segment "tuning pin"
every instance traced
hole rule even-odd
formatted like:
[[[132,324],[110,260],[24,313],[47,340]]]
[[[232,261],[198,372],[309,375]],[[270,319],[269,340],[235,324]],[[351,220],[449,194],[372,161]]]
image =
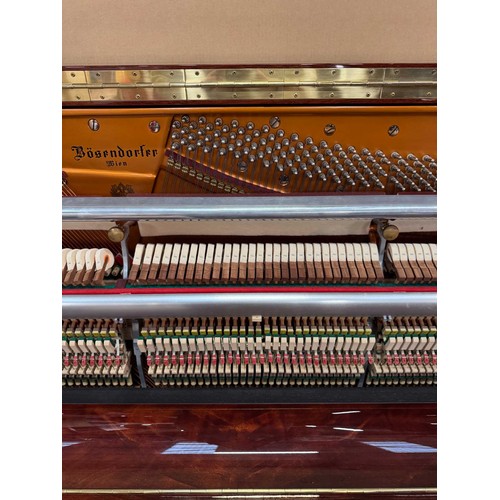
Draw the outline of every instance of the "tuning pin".
[[[395,177],[391,176],[388,180],[393,183],[396,187],[398,189],[401,191],[405,191],[405,189],[404,187]]]
[[[238,135],[244,135],[245,133],[245,128],[241,127],[239,127],[237,131]]]
[[[198,123],[194,121],[192,122],[190,122],[189,127],[192,130],[194,130],[198,128]]]
[[[207,123],[205,127],[207,131],[212,131],[214,129],[214,125],[211,123]]]
[[[176,129],[181,128],[181,122],[177,120],[172,123],[172,128]]]
[[[301,142],[297,142],[296,147],[297,150],[303,150],[304,148],[304,144]]]
[[[216,117],[214,124],[215,122],[215,126],[220,126],[224,123],[223,122],[222,118],[218,117],[217,119]]]
[[[422,158],[423,161],[428,162],[435,162],[435,160],[429,155],[424,155]]]
[[[269,125],[263,125],[261,129],[262,131],[262,133],[268,133],[270,129]]]
[[[181,121],[184,123],[188,123],[190,122],[190,118],[189,115],[184,115],[181,117]]]
[[[299,137],[300,136],[296,133],[292,133],[290,137],[290,140],[293,141],[298,141]]]
[[[340,144],[336,143],[334,146],[334,151],[342,151],[342,146]]]
[[[350,145],[347,149],[347,153],[351,154],[355,154],[356,152],[356,151],[355,147],[351,146]]]
[[[282,146],[284,147],[288,147],[290,144],[290,140],[286,138],[285,137],[282,141]]]

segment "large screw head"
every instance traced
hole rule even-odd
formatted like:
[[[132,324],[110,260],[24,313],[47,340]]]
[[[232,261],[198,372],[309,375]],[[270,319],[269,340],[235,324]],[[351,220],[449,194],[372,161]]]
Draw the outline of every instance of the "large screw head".
[[[382,236],[388,241],[392,241],[396,239],[399,235],[399,228],[396,226],[392,224],[387,224],[389,225],[384,226],[382,230]]]
[[[332,124],[327,124],[324,128],[324,133],[328,136],[330,136],[334,134],[336,130],[336,126]]]
[[[270,122],[269,122],[272,128],[275,128],[279,127],[280,123],[280,118],[276,116],[272,118],[271,117]]]
[[[107,234],[110,241],[117,243],[118,243],[124,240],[125,234],[122,228],[118,226],[115,226],[109,229]]]
[[[89,128],[93,131],[98,131],[100,127],[100,125],[97,119],[91,118],[90,120],[89,118],[88,124]]]
[[[396,125],[391,125],[388,130],[388,134],[391,136],[396,136],[399,132],[400,130],[398,126]]]
[[[151,132],[155,133],[159,132],[160,128],[160,124],[155,120],[154,120],[149,123],[149,128]]]

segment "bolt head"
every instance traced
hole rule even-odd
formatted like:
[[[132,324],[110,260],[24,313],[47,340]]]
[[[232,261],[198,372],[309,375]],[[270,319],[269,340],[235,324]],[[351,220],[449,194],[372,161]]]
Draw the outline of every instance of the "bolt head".
[[[118,226],[115,226],[109,229],[107,234],[110,241],[117,243],[118,243],[124,240],[125,234],[122,228]]]
[[[151,132],[155,133],[159,132],[160,128],[160,124],[155,120],[154,120],[149,123],[149,128]]]
[[[398,126],[396,125],[391,125],[388,130],[388,134],[391,136],[396,136],[399,132],[400,130]]]
[[[332,124],[327,124],[324,128],[324,133],[328,136],[330,136],[334,134],[336,130],[336,126]]]
[[[392,241],[396,239],[399,235],[399,228],[396,226],[392,224],[387,224],[382,230],[382,236],[388,241]]]
[[[93,131],[98,131],[100,127],[100,125],[97,119],[91,118],[90,120],[89,118],[88,124],[89,128]]]

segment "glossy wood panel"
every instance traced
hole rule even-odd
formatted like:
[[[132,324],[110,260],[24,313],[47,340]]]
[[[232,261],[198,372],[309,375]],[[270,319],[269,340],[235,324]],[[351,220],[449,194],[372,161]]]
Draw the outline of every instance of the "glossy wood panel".
[[[388,404],[378,405],[358,404],[324,405],[201,406],[127,405],[63,405],[63,488],[67,490],[107,489],[175,490],[238,489],[314,489],[408,488],[415,492],[407,498],[429,498],[429,494],[416,490],[436,488],[436,404]],[[381,492],[379,498],[389,498],[389,491]],[[83,500],[83,491],[74,497]],[[153,498],[148,493],[140,498]],[[174,498],[170,495],[155,498]],[[119,498],[136,498],[124,495]],[[342,498],[352,498],[343,493]],[[369,498],[377,498],[373,492]]]

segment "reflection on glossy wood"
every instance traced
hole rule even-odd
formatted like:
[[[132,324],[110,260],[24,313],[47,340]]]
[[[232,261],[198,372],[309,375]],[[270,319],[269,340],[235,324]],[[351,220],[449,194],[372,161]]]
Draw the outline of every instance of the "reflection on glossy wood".
[[[418,488],[434,488],[436,484],[436,404],[395,405],[350,404],[346,405],[218,406],[103,405],[64,405],[63,410],[63,488],[80,490],[98,488],[183,490],[216,489]],[[407,498],[430,498],[427,494],[419,493],[420,497],[411,495]],[[70,496],[83,500],[83,494]]]

